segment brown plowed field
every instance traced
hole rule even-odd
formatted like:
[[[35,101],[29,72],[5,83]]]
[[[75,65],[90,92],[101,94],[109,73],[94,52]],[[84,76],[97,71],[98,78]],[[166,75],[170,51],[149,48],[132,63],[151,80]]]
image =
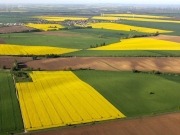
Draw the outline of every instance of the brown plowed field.
[[[160,35],[152,38],[157,39],[169,41],[176,42],[180,43],[180,36],[176,36],[164,35]]]
[[[15,61],[20,62],[25,62],[30,61],[33,59],[29,57],[19,57],[5,56],[0,56],[0,68],[2,68],[4,66],[9,69],[10,68],[12,67]]]
[[[5,27],[0,27],[0,32],[1,34],[12,33],[18,32],[31,31],[35,29],[33,28],[32,28],[24,26],[5,26],[7,27],[3,26]]]
[[[102,123],[91,125],[87,125],[76,127],[70,127],[45,131],[33,133],[29,133],[29,134],[34,135],[179,135],[180,131],[179,124],[180,126],[180,113],[176,113],[172,114],[167,114],[159,116],[148,117],[133,119],[109,121],[109,122]]]
[[[32,61],[30,61],[26,63],[28,67],[33,67],[31,68],[36,69],[40,68],[44,70],[57,70],[74,69],[87,68],[99,70],[103,70],[122,71],[128,71],[134,69],[142,71],[150,71],[154,70],[163,72],[167,72],[180,73],[180,58],[154,58],[145,57],[147,58],[131,57],[121,58],[101,57],[79,57],[75,58],[60,58],[44,59]]]

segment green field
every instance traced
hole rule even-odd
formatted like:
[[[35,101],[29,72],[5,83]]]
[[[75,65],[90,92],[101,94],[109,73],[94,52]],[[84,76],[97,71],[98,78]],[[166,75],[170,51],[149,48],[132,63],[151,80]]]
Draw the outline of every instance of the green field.
[[[10,73],[11,72],[1,71],[0,72],[0,134],[4,134],[6,133],[8,134],[23,131],[23,124],[20,109],[18,101],[16,95],[15,88],[12,77]]]
[[[168,112],[173,111],[179,111],[180,107],[180,101],[179,103],[180,95],[180,75],[157,75],[146,73],[119,72],[107,71],[73,71],[79,78],[88,83],[92,86],[99,92],[124,114],[128,117],[140,116],[145,115],[152,115],[152,114]],[[152,92],[153,94],[149,94]]]
[[[33,45],[52,46],[59,47],[70,48],[83,49],[90,48],[91,45],[96,46],[97,44],[99,45],[105,43],[105,44],[109,44],[114,43],[119,41],[121,36],[124,36],[128,34],[126,33],[124,34],[120,32],[104,30],[89,29],[89,30],[83,29],[85,30],[75,30],[63,31],[59,31],[59,36],[53,35],[46,35],[34,33],[20,33],[4,34],[0,35],[0,39],[1,38],[8,44],[28,45]]]
[[[0,15],[0,22],[3,23],[24,23],[36,21],[38,19],[30,18],[34,15],[33,13],[25,12],[1,12]]]

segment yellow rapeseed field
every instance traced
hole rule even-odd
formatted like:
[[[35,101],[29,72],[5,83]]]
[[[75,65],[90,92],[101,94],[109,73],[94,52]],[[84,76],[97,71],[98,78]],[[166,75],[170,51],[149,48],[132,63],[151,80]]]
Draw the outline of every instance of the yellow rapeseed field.
[[[78,78],[73,72],[69,71],[56,71],[52,72],[44,71],[37,71],[30,74],[33,80],[33,82],[16,83],[16,87],[17,87],[20,104],[23,119],[25,127],[27,131],[54,127],[72,125],[73,124],[78,124],[96,121],[100,121],[105,120],[126,117],[118,110],[92,87]]]
[[[152,22],[156,22],[169,23],[180,23],[180,21],[172,20],[167,20],[157,19],[143,18],[137,18],[123,17],[118,18],[121,20],[125,20],[138,21]]]
[[[159,18],[157,19],[166,18],[172,18],[170,17],[164,16],[160,16],[148,15],[134,14],[103,14],[103,16],[107,16],[114,17],[112,16],[117,17],[127,17],[140,18]]]
[[[111,16],[105,17],[107,16],[103,17],[105,16],[95,16],[93,17],[92,18],[92,19],[99,20],[105,20],[112,21],[116,21],[120,19],[120,17],[117,17],[113,16],[115,17]]]
[[[51,21],[55,21],[59,22],[67,20],[86,20],[89,18],[81,17],[62,17],[58,16],[60,17],[56,16],[37,16],[34,18],[39,18],[43,20]]]
[[[180,23],[180,21],[170,20],[158,18],[150,18],[136,17],[135,18],[131,17],[119,16],[95,16],[91,18],[93,19],[100,20],[115,21],[120,20],[118,21],[125,20],[138,21],[153,22],[159,22],[174,23]]]
[[[112,23],[92,23],[88,25],[92,26],[94,28],[100,28],[114,30],[130,31],[134,30],[140,32],[150,33],[154,33],[158,32],[160,33],[164,33],[173,32],[171,31],[170,31],[158,29],[151,28],[141,27],[134,26],[122,24]]]
[[[133,38],[131,39],[125,39],[117,43],[111,44],[106,46],[90,49],[91,50],[180,50],[180,43],[173,42],[169,41],[160,40],[151,38]]]
[[[78,49],[74,49],[62,48],[56,47],[40,46],[30,46],[16,45],[4,44],[0,44],[0,55],[39,55],[54,54],[62,54],[71,52],[78,51]]]
[[[25,26],[31,27],[37,29],[44,30],[42,31],[54,30],[58,30],[59,28],[63,28],[63,26],[59,24],[39,24],[29,23]]]

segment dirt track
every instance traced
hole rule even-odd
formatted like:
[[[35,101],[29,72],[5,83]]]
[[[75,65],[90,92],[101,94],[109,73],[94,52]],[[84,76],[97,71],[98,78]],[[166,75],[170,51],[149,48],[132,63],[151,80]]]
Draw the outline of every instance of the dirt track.
[[[173,114],[168,114],[159,116],[140,118],[136,119],[122,120],[109,121],[109,122],[102,123],[91,125],[80,126],[75,128],[72,127],[68,128],[56,129],[48,131],[44,131],[37,133],[31,133],[31,135],[179,135],[180,131],[179,124],[180,126],[180,113],[175,113]]]
[[[44,70],[57,70],[74,69],[87,68],[99,70],[103,70],[122,71],[128,71],[134,69],[142,71],[150,71],[154,70],[164,72],[169,72],[180,73],[180,58],[148,58],[150,57],[144,58],[135,58],[131,57],[123,58],[118,58],[102,57],[104,58],[98,57],[79,57],[75,58],[64,58],[46,59],[38,60],[27,62],[28,67],[33,67],[31,68],[36,69],[40,68]]]

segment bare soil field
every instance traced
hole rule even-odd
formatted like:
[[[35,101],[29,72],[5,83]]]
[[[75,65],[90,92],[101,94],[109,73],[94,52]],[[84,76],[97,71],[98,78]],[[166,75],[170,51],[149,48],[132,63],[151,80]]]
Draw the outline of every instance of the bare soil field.
[[[176,42],[180,43],[180,36],[176,36],[164,35],[160,35],[152,38],[157,39],[169,41]]]
[[[9,69],[12,67],[15,61],[20,62],[25,62],[30,61],[33,59],[29,57],[19,57],[5,56],[0,56],[0,68],[4,68],[2,67],[4,66]]]
[[[36,29],[24,26],[3,26],[5,27],[0,27],[0,32],[1,34],[12,33],[18,32],[31,31]]]
[[[28,133],[26,134],[33,135],[179,135],[180,131],[180,129],[178,125],[180,125],[180,113],[175,113],[173,114],[166,114],[158,116],[147,117],[134,119],[128,119],[111,121],[97,124],[90,125],[86,125],[82,126],[57,129],[52,129],[48,131],[37,132],[32,133]]]
[[[6,68],[11,68],[13,65],[15,61],[24,63],[29,67],[34,69],[51,70],[62,70],[75,69],[73,70],[80,69],[91,69],[98,70],[119,71],[131,71],[134,69],[142,71],[154,71],[152,70],[164,72],[180,73],[180,58],[176,57],[170,58],[163,58],[165,57],[160,58],[156,58],[144,57],[146,58],[138,57],[131,57],[121,58],[101,57],[83,57],[63,58],[51,58],[45,59],[45,58],[38,60],[34,60],[33,61],[31,57],[20,57],[4,56],[0,56],[0,67],[1,69],[4,65]]]
[[[58,58],[44,59],[26,62],[26,63],[28,67],[32,67],[33,69],[37,69],[39,68],[45,70],[59,70],[74,69],[78,69],[82,68],[87,69],[105,70],[120,71],[130,71],[134,69],[142,71],[150,71],[154,70],[156,71],[167,72],[180,73],[180,58],[153,58],[145,57],[147,58],[137,57],[116,58],[106,57],[80,57],[75,57],[71,58]]]

